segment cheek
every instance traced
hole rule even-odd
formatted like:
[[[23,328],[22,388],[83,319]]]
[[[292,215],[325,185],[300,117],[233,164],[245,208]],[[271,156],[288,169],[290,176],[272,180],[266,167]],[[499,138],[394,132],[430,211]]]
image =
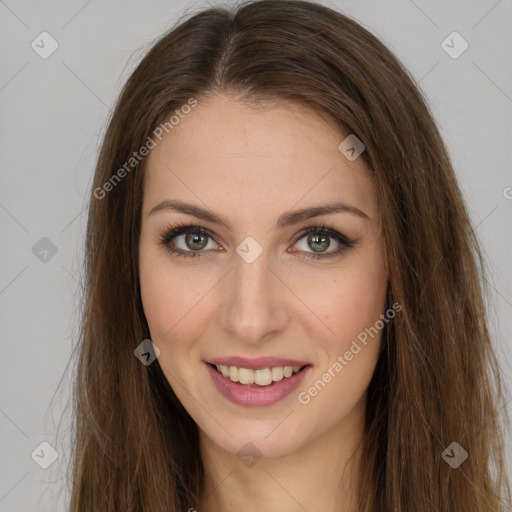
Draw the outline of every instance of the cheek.
[[[314,379],[309,383],[310,387],[301,389],[302,393],[298,398],[301,404],[312,404],[311,414],[330,425],[347,415],[361,398],[368,386],[374,372],[378,359],[382,334],[382,326],[381,315],[385,313],[387,281],[383,267],[377,265],[373,267],[368,266],[365,271],[355,269],[331,281],[326,293],[330,300],[324,300],[325,322],[335,333],[323,338],[323,356]]]
[[[141,295],[144,312],[150,328],[152,336],[160,338],[164,337],[178,320],[180,315],[184,314],[181,303],[177,299],[176,294],[172,292],[173,286],[168,284],[168,279],[164,276],[158,280],[154,273],[141,284]]]
[[[336,298],[336,309],[338,314],[333,317],[333,329],[346,334],[353,338],[358,336],[358,334],[374,324],[379,319],[385,308],[387,284],[383,277],[379,275],[372,279],[369,273],[358,278],[347,279],[341,291],[338,291]]]
[[[309,294],[308,300],[311,304],[315,304],[315,309],[324,322],[331,330],[332,344],[342,348],[366,328],[373,326],[385,309],[387,286],[387,278],[385,268],[378,249],[370,251],[366,251],[349,262],[335,276],[316,283],[320,285],[311,289],[316,290]]]
[[[162,255],[154,251],[142,249],[140,257],[140,285],[143,308],[151,333],[152,339],[160,348],[173,339],[185,340],[191,336],[190,331],[197,323],[184,321],[192,316],[197,316],[201,310],[201,297],[205,295],[198,286],[199,281],[183,272],[178,272],[172,268],[167,255]]]

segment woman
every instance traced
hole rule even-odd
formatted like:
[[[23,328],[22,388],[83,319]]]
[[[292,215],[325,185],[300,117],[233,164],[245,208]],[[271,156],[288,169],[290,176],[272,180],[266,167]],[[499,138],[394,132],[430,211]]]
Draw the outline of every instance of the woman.
[[[383,44],[354,21],[325,7],[310,2],[262,0],[229,10],[212,7],[180,23],[155,44],[126,82],[106,131],[94,178],[87,235],[86,292],[76,387],[75,440],[71,511],[241,510],[294,511],[505,511],[510,504],[498,410],[502,407],[501,377],[488,332],[481,288],[481,257],[446,149],[422,96],[403,67]]]

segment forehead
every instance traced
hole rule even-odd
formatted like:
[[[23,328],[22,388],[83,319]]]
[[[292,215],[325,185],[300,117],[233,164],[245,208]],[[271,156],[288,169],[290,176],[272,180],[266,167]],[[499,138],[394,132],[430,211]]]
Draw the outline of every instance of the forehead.
[[[349,162],[337,147],[347,137],[333,123],[313,111],[294,104],[251,105],[219,96],[198,103],[195,108],[158,141],[149,154],[146,169],[144,192],[144,208],[146,212],[158,201],[179,198],[203,203],[216,212],[221,208],[228,215],[253,217],[260,214],[272,215],[294,206],[305,207],[340,200],[348,202],[366,212],[369,217],[376,218],[377,206],[373,181],[361,158]]]

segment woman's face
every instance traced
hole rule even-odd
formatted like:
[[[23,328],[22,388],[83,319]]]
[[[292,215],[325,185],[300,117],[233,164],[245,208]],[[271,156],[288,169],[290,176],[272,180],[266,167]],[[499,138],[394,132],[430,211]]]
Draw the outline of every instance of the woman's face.
[[[373,328],[384,312],[387,280],[381,239],[377,231],[378,211],[374,185],[360,157],[351,162],[338,148],[344,137],[317,114],[293,105],[255,109],[221,96],[199,104],[149,152],[145,179],[140,242],[140,281],[143,306],[154,344],[160,349],[159,363],[172,388],[209,442],[235,455],[250,447],[263,457],[275,458],[290,454],[336,431],[350,436],[363,420],[366,391],[378,358],[381,330]],[[320,213],[314,209],[337,203],[344,203],[337,211]],[[168,234],[177,225],[193,226],[181,232]],[[177,206],[189,205],[187,214]],[[327,232],[317,232],[324,225]]]

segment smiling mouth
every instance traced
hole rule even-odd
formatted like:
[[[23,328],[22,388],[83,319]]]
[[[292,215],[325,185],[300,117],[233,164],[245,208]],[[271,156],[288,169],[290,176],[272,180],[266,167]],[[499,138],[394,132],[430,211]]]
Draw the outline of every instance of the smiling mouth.
[[[310,366],[309,364],[301,366],[286,366],[268,367],[254,370],[246,368],[242,368],[234,366],[218,365],[211,363],[207,363],[225,378],[239,384],[254,387],[269,387],[282,380],[291,378],[305,369]]]

